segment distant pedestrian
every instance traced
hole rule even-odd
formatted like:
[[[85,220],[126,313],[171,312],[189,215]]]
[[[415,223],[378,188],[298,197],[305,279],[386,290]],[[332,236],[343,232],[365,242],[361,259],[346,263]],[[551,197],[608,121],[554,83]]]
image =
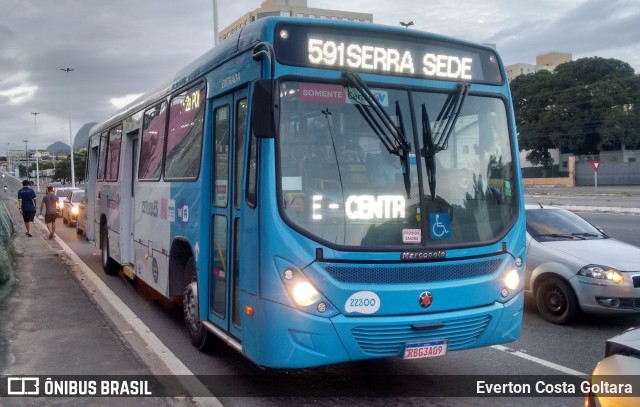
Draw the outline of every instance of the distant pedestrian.
[[[55,225],[57,214],[56,205],[58,201],[58,197],[54,193],[54,186],[48,186],[46,191],[46,195],[42,199],[40,207],[40,214],[42,217],[43,209],[45,209],[44,219],[47,228],[49,232],[49,239],[52,239],[54,237],[55,229]]]
[[[31,226],[35,218],[37,201],[36,198],[36,194],[33,189],[29,187],[30,184],[28,180],[23,180],[22,184],[23,188],[19,190],[18,195],[19,208],[22,214],[26,229],[26,234],[28,237],[32,237],[31,232],[30,234]]]

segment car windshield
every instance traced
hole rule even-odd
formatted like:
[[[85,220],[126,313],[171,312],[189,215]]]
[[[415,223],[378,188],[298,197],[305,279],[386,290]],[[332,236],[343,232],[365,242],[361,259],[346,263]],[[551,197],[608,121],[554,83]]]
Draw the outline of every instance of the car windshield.
[[[77,191],[79,192],[74,192],[71,196],[71,202],[76,203],[77,203],[81,202],[84,196],[84,191]]]
[[[518,207],[514,193],[515,183],[506,107],[502,99],[470,94],[460,106],[457,122],[444,114],[451,93],[419,92],[377,87],[363,88],[379,101],[379,106],[372,106],[360,90],[350,86],[284,81],[281,85],[280,124],[278,143],[281,209],[286,221],[311,238],[336,245],[397,249],[420,245],[429,247],[476,244],[494,241],[505,234],[514,222]],[[452,130],[431,158],[433,164],[428,175],[424,165],[427,127],[437,136],[444,122]],[[437,188],[427,181],[435,176]]]
[[[69,189],[56,189],[55,193],[56,197],[61,198],[66,198],[68,195],[70,191]]]
[[[572,240],[579,240],[605,238],[608,237],[599,230],[584,219],[570,211],[561,209],[540,208],[542,209],[530,209],[526,210],[526,216],[527,232],[535,239],[539,241]]]

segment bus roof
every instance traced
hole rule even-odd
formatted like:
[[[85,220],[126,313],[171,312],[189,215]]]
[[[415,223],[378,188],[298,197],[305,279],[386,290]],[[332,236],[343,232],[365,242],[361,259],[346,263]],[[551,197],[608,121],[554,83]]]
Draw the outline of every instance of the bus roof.
[[[292,17],[265,17],[249,24],[178,71],[172,79],[151,91],[146,93],[123,108],[108,119],[92,128],[90,134],[107,129],[124,118],[155,102],[172,92],[203,76],[225,61],[236,55],[250,50],[260,41],[275,41],[274,31],[278,24],[289,24],[293,26],[314,27],[346,31],[356,29],[362,32],[374,33],[382,37],[388,35],[405,38],[414,38],[414,42],[425,41],[435,41],[492,53],[499,62],[499,57],[494,49],[484,45],[441,35],[398,27],[367,23],[338,20]]]

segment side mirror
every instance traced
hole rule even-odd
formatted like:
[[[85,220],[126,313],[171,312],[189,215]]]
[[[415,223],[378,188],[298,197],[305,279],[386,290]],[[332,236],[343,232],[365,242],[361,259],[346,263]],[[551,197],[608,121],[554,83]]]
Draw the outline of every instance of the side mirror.
[[[255,82],[252,97],[251,122],[254,135],[259,138],[273,138],[277,136],[277,132],[279,125],[279,106],[280,102],[279,93],[279,84],[277,80],[260,79]]]

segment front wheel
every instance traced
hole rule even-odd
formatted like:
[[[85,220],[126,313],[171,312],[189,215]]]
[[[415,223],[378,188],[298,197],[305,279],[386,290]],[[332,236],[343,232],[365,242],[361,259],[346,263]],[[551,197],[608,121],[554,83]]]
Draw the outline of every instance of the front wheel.
[[[211,348],[212,334],[208,332],[207,328],[201,323],[198,310],[198,287],[195,260],[192,256],[187,262],[184,272],[184,289],[182,302],[183,308],[185,326],[192,343],[197,350],[206,350]]]
[[[569,284],[563,280],[552,278],[542,282],[538,288],[535,295],[537,308],[544,319],[552,323],[563,325],[572,322],[576,317],[580,311],[578,301],[574,292]]]

